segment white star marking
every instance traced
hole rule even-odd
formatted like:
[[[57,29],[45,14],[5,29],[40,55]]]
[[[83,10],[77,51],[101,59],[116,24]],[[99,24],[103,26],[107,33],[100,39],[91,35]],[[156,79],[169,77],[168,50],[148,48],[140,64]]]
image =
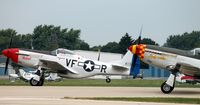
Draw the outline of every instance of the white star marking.
[[[87,69],[91,70],[93,65],[92,66],[91,62],[88,62],[88,64],[86,64],[86,69]]]

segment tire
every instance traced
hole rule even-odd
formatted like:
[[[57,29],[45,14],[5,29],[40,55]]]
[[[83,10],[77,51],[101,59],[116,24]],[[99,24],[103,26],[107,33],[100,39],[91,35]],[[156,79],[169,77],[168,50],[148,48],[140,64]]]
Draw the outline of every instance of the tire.
[[[39,81],[37,81],[32,78],[30,81],[30,85],[33,86],[38,86],[39,85]]]
[[[111,79],[110,78],[106,78],[106,83],[110,83],[111,81]]]
[[[172,87],[167,84],[166,85],[166,80],[161,86],[161,91],[166,94],[168,94],[172,92],[174,88],[174,86]]]

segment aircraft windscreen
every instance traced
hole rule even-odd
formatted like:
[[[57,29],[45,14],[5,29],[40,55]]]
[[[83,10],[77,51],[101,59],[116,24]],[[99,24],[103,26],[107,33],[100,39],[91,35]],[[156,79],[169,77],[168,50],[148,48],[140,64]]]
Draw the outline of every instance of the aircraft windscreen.
[[[57,54],[65,54],[63,55],[68,54],[74,55],[74,52],[66,49],[57,49],[56,52],[57,50]]]
[[[195,49],[191,51],[194,55],[200,55],[200,48],[195,48]]]
[[[57,55],[56,52],[56,50],[52,51],[51,50],[51,54],[55,56]]]

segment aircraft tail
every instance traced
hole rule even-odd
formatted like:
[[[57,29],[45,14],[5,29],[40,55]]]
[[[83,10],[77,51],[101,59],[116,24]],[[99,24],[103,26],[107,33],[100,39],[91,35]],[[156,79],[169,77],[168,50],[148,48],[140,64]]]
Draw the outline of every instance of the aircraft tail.
[[[141,44],[141,36],[143,27],[141,27],[140,32],[138,39],[138,43],[134,45],[132,42],[132,44],[128,49],[128,51],[124,57],[123,56],[122,62],[125,66],[127,63],[129,68],[130,66],[130,75],[133,75],[133,77],[138,77],[138,75],[140,72],[140,59],[143,59],[144,57],[144,53],[146,46],[146,45]]]
[[[140,74],[140,57],[138,57],[135,59],[134,57],[138,55],[133,54],[128,50],[126,54],[124,56],[121,61],[121,64],[129,68],[130,70],[129,76],[130,75],[134,77],[137,77],[138,74]],[[136,63],[133,63],[134,62]]]

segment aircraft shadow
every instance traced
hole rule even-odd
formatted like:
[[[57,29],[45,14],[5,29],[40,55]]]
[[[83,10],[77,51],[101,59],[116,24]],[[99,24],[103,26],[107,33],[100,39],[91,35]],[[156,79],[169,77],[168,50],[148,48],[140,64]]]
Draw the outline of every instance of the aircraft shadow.
[[[190,90],[175,90],[170,94],[183,95],[187,95],[194,94],[192,95],[196,94],[200,94],[200,91],[198,91],[192,90],[194,91]]]
[[[174,90],[173,92],[169,94],[165,94],[160,91],[155,92],[158,94],[169,95],[184,95],[182,96],[187,95],[194,95],[198,94],[199,96],[200,92],[200,91],[194,90]]]

